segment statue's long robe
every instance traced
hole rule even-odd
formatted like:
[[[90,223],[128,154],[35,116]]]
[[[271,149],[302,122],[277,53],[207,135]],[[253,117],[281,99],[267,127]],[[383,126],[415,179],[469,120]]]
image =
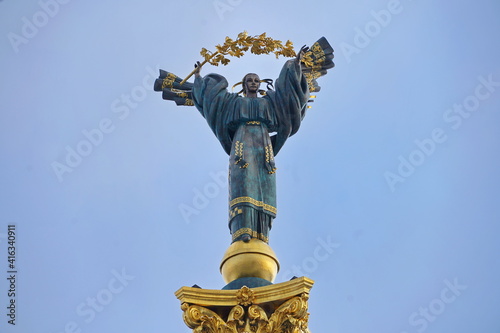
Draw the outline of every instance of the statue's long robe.
[[[308,85],[297,60],[293,59],[286,62],[275,84],[275,91],[268,91],[266,95],[260,98],[248,98],[227,91],[228,84],[225,78],[217,74],[210,74],[204,77],[196,77],[192,92],[194,104],[206,120],[226,152],[230,155],[229,174],[229,226],[234,242],[244,234],[268,242],[268,234],[277,212],[276,197],[276,184],[274,158],[288,138],[297,131],[304,116],[309,95]],[[273,132],[277,134],[270,137]]]

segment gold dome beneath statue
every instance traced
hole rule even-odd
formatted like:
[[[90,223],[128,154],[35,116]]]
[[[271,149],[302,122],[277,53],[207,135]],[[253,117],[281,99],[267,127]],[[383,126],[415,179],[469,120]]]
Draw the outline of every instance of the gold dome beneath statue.
[[[272,248],[266,243],[258,239],[252,238],[249,242],[237,241],[230,245],[223,257],[220,267],[221,273],[225,282],[229,283],[240,278],[247,277],[257,277],[268,281],[273,282],[279,270],[279,262]]]

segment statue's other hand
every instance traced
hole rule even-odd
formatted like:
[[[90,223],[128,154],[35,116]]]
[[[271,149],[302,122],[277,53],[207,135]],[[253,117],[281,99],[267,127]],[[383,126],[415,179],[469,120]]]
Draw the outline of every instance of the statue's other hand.
[[[305,53],[309,51],[309,47],[305,45],[303,45],[300,50],[297,54],[296,59],[300,61],[303,57]]]
[[[195,76],[200,76],[201,67],[201,63],[198,61],[197,61],[194,66],[195,68],[195,73],[194,71]]]

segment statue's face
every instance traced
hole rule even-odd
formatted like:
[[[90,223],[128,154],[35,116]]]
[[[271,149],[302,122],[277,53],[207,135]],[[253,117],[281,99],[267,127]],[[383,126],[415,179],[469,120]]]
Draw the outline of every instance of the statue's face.
[[[245,79],[244,86],[245,84],[245,89],[247,93],[257,93],[260,87],[260,79],[258,75],[254,74],[248,74]]]

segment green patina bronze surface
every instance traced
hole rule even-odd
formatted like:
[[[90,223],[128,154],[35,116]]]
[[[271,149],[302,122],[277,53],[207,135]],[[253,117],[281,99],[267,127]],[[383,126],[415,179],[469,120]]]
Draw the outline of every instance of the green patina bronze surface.
[[[315,79],[326,74],[326,70],[332,67],[333,50],[323,36],[309,49],[305,47],[305,52],[299,52],[299,56],[285,63],[275,84],[275,90],[268,90],[263,97],[257,97],[255,91],[247,95],[251,86],[243,80],[244,96],[228,92],[228,82],[223,76],[216,74],[208,74],[202,78],[197,71],[194,84],[187,82],[180,86],[180,78],[168,72],[160,71],[160,78],[155,81],[155,91],[163,91],[163,98],[175,101],[177,105],[194,105],[205,119],[229,156],[229,226],[233,242],[241,239],[258,238],[267,243],[273,220],[277,215],[276,192],[276,169],[274,159],[288,138],[297,132],[304,117],[311,91],[320,91]],[[246,74],[252,75],[258,78],[257,74]]]
[[[309,92],[306,80],[301,71],[299,61],[295,59],[286,62],[277,81],[274,91],[268,91],[264,97],[244,97],[227,91],[228,84],[225,78],[216,74],[210,74],[204,77],[197,76],[192,90],[194,104],[207,121],[210,127],[221,143],[225,151],[230,155],[229,174],[229,226],[234,242],[246,234],[268,242],[269,230],[277,212],[276,203],[276,182],[274,158],[288,138],[296,132],[305,113]],[[276,132],[276,136],[270,137],[271,132]]]

